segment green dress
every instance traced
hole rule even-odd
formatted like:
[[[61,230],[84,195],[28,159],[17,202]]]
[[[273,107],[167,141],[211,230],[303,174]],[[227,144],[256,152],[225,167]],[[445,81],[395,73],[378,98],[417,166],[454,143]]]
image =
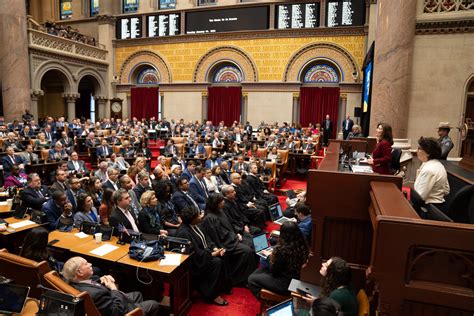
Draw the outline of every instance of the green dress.
[[[356,296],[352,288],[350,287],[343,287],[332,291],[329,296],[329,297],[333,299],[340,304],[342,312],[346,315],[357,316],[358,312],[358,304]]]

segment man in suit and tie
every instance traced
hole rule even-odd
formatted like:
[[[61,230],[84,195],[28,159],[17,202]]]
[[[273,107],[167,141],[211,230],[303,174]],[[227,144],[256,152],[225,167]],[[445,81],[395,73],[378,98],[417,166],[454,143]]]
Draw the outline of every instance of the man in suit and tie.
[[[188,153],[193,157],[197,157],[201,155],[205,155],[206,154],[206,150],[203,144],[201,143],[196,139],[193,145],[189,147]]]
[[[57,191],[63,192],[64,193],[67,189],[66,183],[67,177],[67,172],[61,169],[57,169],[56,172],[55,176],[55,180],[51,186],[50,187],[50,191],[53,193]]]
[[[218,152],[214,150],[211,152],[211,156],[210,158],[206,160],[205,164],[205,168],[211,169],[215,166],[219,166],[222,161],[222,158],[219,158],[217,153]]]
[[[70,160],[67,163],[68,170],[82,175],[89,173],[89,169],[86,166],[84,161],[83,160],[79,160],[79,156],[77,152],[73,151],[70,156]]]
[[[138,218],[138,213],[142,210],[142,206],[137,198],[134,190],[133,189],[133,185],[134,185],[131,179],[128,175],[124,175],[119,179],[120,187],[125,190],[129,193],[130,197],[130,209],[133,213],[135,216],[135,218]]]
[[[11,132],[10,131],[7,135],[7,139],[3,141],[3,146],[6,150],[7,147],[11,147],[16,151],[18,152],[23,150],[24,148],[24,147],[18,139],[16,139],[16,137],[15,133]]]
[[[53,161],[66,160],[68,159],[68,155],[62,144],[59,141],[55,143],[54,148],[50,149],[48,153],[48,158]]]
[[[307,142],[304,144],[303,149],[306,152],[314,151],[315,147],[315,145],[314,145],[312,137],[310,137],[312,136],[308,137]]]
[[[66,194],[68,199],[71,203],[73,207],[73,210],[76,210],[77,206],[77,198],[81,193],[85,193],[84,189],[81,188],[82,184],[80,179],[74,176],[68,180],[69,187],[66,191]]]
[[[46,125],[45,129],[44,127],[44,132],[46,140],[48,140],[50,144],[53,144],[55,140],[55,136],[53,131],[51,125]]]
[[[45,203],[49,200],[50,194],[49,190],[45,185],[41,185],[41,180],[40,176],[36,173],[32,173],[28,175],[27,182],[27,187],[21,191],[21,197],[22,205],[36,210],[40,210]]]
[[[352,119],[350,119],[350,115],[346,115],[346,119],[344,120],[342,124],[343,130],[343,139],[346,140],[349,134],[352,130],[354,123]]]
[[[115,191],[113,195],[113,200],[116,206],[112,211],[109,220],[110,225],[114,227],[120,231],[124,228],[139,232],[138,223],[137,218],[134,213],[130,211],[130,205],[131,199],[129,193],[124,189],[120,189]]]
[[[48,227],[50,231],[55,230],[60,222],[61,218],[66,219],[72,219],[73,215],[73,211],[72,204],[68,200],[65,192],[57,191],[52,193],[52,198],[42,206],[42,210],[46,215],[49,225]]]
[[[119,156],[119,157],[114,153],[113,152],[110,156],[109,161],[108,163],[110,167],[113,167],[121,172],[123,171],[127,171],[130,167],[130,165],[124,158]]]
[[[177,154],[177,150],[178,152],[176,145],[175,147],[174,140],[172,139],[168,139],[167,144],[164,149],[164,150],[163,154],[168,157],[170,156],[175,157]]]
[[[136,308],[140,308],[145,316],[150,316],[159,315],[159,303],[153,300],[148,300],[144,301],[141,292],[135,292],[125,293],[118,290],[115,280],[112,276],[106,275],[99,278],[93,275],[92,264],[87,262],[83,257],[73,257],[66,261],[63,268],[62,275],[69,284],[80,291],[89,293],[96,307],[101,315],[124,315],[130,312]]]
[[[226,184],[231,184],[230,177],[230,170],[229,163],[227,160],[223,160],[220,165],[221,169],[221,177]]]
[[[193,198],[188,191],[189,187],[189,183],[187,179],[181,177],[176,181],[177,190],[173,194],[171,199],[176,208],[176,211],[179,213],[187,207],[193,207],[200,210],[204,210]]]
[[[189,160],[191,161],[188,161],[186,169],[183,172],[181,176],[189,181],[190,181],[193,176],[195,171],[196,163],[194,160]]]
[[[119,184],[118,180],[119,174],[120,174],[118,170],[113,167],[108,167],[107,169],[108,179],[104,182],[102,184],[103,189],[110,189],[113,191],[115,191],[119,189]]]
[[[195,173],[189,182],[189,193],[198,204],[201,210],[204,210],[206,205],[207,199],[209,195],[206,185],[203,179],[205,172],[203,166],[197,166],[195,169]]]
[[[110,136],[108,137],[107,138],[108,143],[113,146],[120,146],[121,144],[120,138],[117,137],[117,132],[114,128],[113,130],[112,128]]]
[[[22,171],[24,168],[23,162],[22,158],[14,154],[14,150],[13,147],[7,147],[6,149],[6,153],[7,155],[2,158],[2,162],[4,174],[5,177],[8,177],[10,175],[12,166],[14,165],[18,165]]]
[[[247,173],[248,169],[248,165],[244,162],[244,158],[241,154],[239,157],[238,155],[237,161],[234,165],[233,167],[233,171],[239,173]]]
[[[328,145],[328,142],[333,133],[333,123],[330,118],[330,116],[331,115],[327,114],[325,119],[321,124],[322,129],[324,130],[323,135],[323,145],[326,146]]]
[[[26,150],[20,153],[21,156],[25,164],[32,165],[30,164],[35,164],[39,163],[39,156],[35,153],[33,151],[33,147],[30,143],[26,146]]]
[[[252,136],[253,129],[250,123],[250,122],[247,121],[244,127],[244,130],[246,134],[247,134],[250,139]]]
[[[140,200],[143,193],[148,190],[152,190],[149,184],[149,173],[145,170],[143,170],[138,173],[137,177],[138,179],[138,183],[133,189],[138,200]]]
[[[97,155],[97,157],[106,158],[110,156],[113,152],[111,147],[108,144],[107,140],[105,139],[103,139],[100,147],[97,147],[96,151]]]
[[[61,134],[61,138],[59,141],[63,146],[68,153],[70,153],[73,151],[74,147],[74,140],[68,136],[66,131],[62,131]]]

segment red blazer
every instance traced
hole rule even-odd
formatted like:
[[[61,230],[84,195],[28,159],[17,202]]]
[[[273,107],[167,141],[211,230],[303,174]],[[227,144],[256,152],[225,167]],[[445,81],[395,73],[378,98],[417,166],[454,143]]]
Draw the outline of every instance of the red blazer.
[[[384,139],[378,142],[372,154],[374,162],[372,166],[374,172],[381,174],[391,174],[391,153],[392,149],[390,143]]]

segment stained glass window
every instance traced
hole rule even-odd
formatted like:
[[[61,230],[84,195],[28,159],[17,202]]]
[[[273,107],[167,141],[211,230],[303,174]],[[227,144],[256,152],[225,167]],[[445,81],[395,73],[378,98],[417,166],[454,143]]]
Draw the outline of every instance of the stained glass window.
[[[59,1],[60,9],[60,20],[64,20],[69,19],[72,17],[72,0],[61,0]]]
[[[139,0],[122,0],[123,2],[123,13],[132,13],[137,12],[139,4]]]
[[[217,0],[198,0],[198,4],[199,6],[204,5],[209,5],[216,4]]]
[[[139,73],[137,81],[138,84],[158,84],[159,82],[159,76],[157,72],[154,68],[145,68]]]
[[[226,65],[217,70],[214,75],[213,82],[218,83],[238,83],[242,81],[242,74],[240,70],[236,67],[234,66]]]
[[[90,15],[91,17],[95,16],[99,14],[99,0],[90,0]]]
[[[304,83],[335,83],[339,82],[339,77],[338,73],[335,68],[329,65],[325,64],[319,64],[311,67],[306,73],[304,77]]]
[[[175,9],[176,7],[176,0],[159,0],[159,8],[162,9]]]

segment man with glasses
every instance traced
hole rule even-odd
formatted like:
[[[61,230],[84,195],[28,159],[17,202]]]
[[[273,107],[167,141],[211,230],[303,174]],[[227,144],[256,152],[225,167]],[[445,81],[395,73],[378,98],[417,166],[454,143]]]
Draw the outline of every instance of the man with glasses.
[[[109,219],[110,225],[114,227],[120,231],[124,228],[139,232],[138,221],[134,213],[130,211],[131,198],[128,192],[124,189],[120,189],[115,191],[113,195],[113,200],[116,206],[112,211]]]
[[[178,189],[173,193],[172,197],[172,201],[174,204],[178,213],[179,214],[184,208],[189,207],[193,207],[201,211],[205,209],[198,204],[188,192],[189,184],[188,180],[182,177],[177,180],[176,184]]]
[[[77,198],[81,193],[85,193],[85,192],[82,188],[81,180],[77,177],[73,177],[68,180],[69,187],[66,192],[66,194],[73,207],[74,211],[77,207]]]
[[[89,169],[86,166],[84,161],[83,160],[79,160],[79,156],[77,152],[73,151],[70,156],[70,160],[67,163],[68,170],[83,175],[89,173]]]

